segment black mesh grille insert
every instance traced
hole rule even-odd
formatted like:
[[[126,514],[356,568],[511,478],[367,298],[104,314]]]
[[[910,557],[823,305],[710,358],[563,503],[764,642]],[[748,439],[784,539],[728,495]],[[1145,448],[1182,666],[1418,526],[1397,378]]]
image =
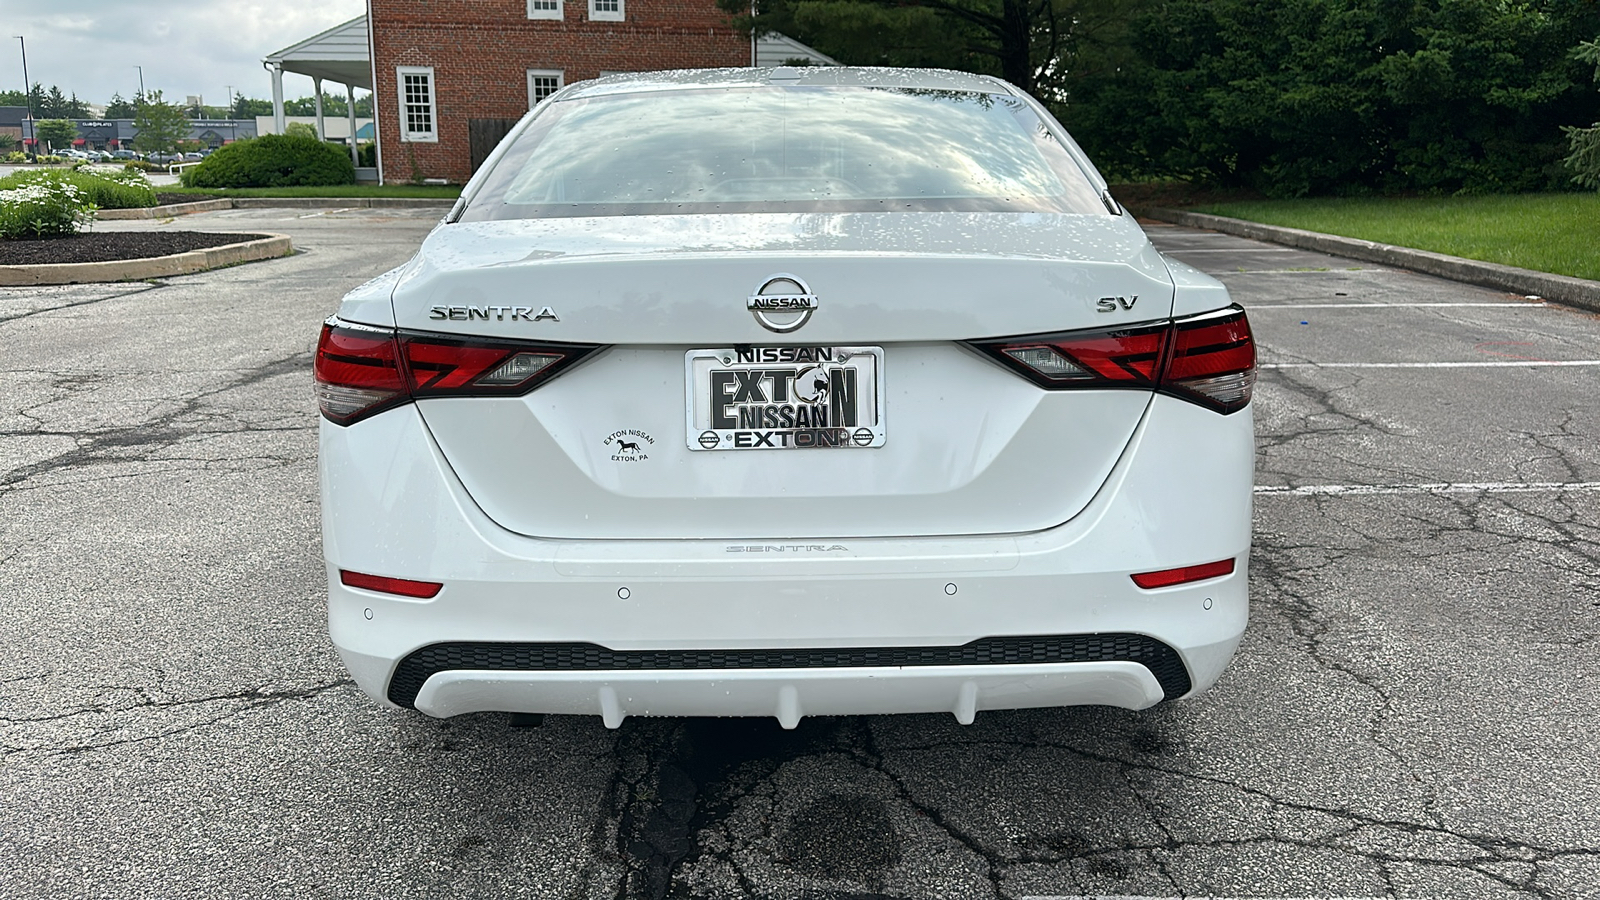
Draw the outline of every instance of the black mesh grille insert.
[[[1173,648],[1149,636],[1123,633],[985,638],[961,646],[925,647],[799,648],[742,650],[636,650],[614,651],[589,643],[453,642],[432,644],[412,652],[400,662],[387,691],[391,702],[411,709],[425,681],[435,673],[451,670],[526,671],[685,670],[736,670],[786,668],[838,668],[1063,663],[1097,661],[1131,661],[1143,664],[1159,682],[1167,700],[1188,693],[1192,684],[1182,660]]]

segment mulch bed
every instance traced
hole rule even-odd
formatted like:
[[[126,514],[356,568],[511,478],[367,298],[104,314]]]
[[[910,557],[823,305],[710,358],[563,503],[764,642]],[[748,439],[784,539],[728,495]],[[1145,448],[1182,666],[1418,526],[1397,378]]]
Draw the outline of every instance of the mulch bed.
[[[182,231],[141,232],[84,233],[75,236],[30,240],[0,240],[0,265],[25,265],[98,262],[156,257],[268,237],[260,234],[222,234]]]

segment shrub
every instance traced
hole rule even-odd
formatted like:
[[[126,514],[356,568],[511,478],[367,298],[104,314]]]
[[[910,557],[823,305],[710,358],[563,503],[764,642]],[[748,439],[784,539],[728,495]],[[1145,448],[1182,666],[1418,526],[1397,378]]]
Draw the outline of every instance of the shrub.
[[[138,173],[130,173],[117,167],[84,165],[73,169],[50,171],[21,171],[0,180],[0,188],[11,188],[46,182],[70,184],[81,193],[84,199],[98,208],[115,209],[153,207],[157,203],[154,188]]]
[[[377,165],[376,146],[374,142],[361,143],[358,149],[358,153],[360,162],[360,166],[367,168],[375,168]]]
[[[308,137],[312,139],[317,139],[317,133],[315,127],[309,124],[300,122],[296,122],[287,124],[284,134],[292,136]]]
[[[69,180],[57,178],[41,178],[13,187],[0,187],[0,239],[46,238],[72,235],[93,221],[95,207],[83,191]],[[0,186],[13,179],[0,179]]]
[[[180,177],[185,187],[226,188],[345,185],[355,183],[354,168],[348,155],[342,148],[313,139],[291,135],[266,135],[221,146],[198,165],[185,170]]]

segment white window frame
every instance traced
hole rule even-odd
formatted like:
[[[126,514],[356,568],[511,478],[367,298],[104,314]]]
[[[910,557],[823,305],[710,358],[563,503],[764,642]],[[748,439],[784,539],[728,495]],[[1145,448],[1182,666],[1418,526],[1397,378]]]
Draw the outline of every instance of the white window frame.
[[[626,0],[613,0],[617,5],[617,11],[601,11],[596,8],[598,0],[587,0],[588,6],[588,18],[592,21],[625,21],[625,6]]]
[[[564,85],[564,70],[550,69],[527,69],[527,80],[529,107],[530,110],[539,102],[535,97],[535,91],[534,78],[539,77],[553,77],[556,81],[555,91],[559,91]]]
[[[527,18],[531,20],[564,20],[564,0],[554,0],[554,9],[535,7],[535,3],[549,3],[553,0],[527,0]]]
[[[439,122],[436,95],[436,79],[434,67],[429,66],[396,66],[400,138],[401,142],[438,142]],[[405,79],[407,75],[425,75],[427,79],[428,96],[427,100],[431,130],[426,132],[413,131],[409,126]]]

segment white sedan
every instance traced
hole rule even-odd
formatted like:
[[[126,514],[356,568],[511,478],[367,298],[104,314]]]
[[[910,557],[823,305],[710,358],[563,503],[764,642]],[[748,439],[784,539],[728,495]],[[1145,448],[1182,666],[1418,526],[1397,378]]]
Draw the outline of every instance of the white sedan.
[[[1216,280],[1160,255],[1063,127],[1026,94],[996,79],[946,71],[776,68],[628,74],[571,85],[534,109],[500,145],[409,263],[353,291],[323,328],[315,362],[331,638],[358,684],[378,701],[440,717],[479,711],[597,714],[612,728],[629,716],[770,715],[792,728],[803,716],[944,711],[969,724],[978,710],[1101,704],[1137,709],[1205,691],[1231,660],[1246,625],[1251,512],[1253,343],[1245,315]]]

